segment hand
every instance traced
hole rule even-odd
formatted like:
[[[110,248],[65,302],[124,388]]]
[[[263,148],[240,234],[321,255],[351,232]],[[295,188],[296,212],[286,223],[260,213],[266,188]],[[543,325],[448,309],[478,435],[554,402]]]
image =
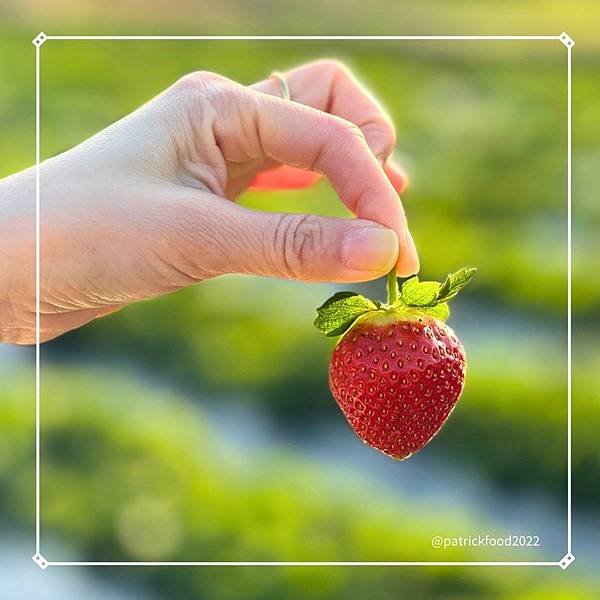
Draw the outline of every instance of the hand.
[[[419,270],[417,255],[397,193],[405,183],[404,175],[389,159],[395,143],[393,127],[384,112],[343,66],[333,61],[321,61],[296,68],[285,75],[293,101],[280,99],[278,82],[271,78],[248,88],[215,74],[202,72],[186,76],[141,108],[69,151],[41,164],[41,340],[47,340],[137,300],[154,297],[222,273],[247,273],[313,281],[364,281],[384,275],[397,262],[399,275],[407,275]],[[0,337],[5,341],[30,344],[35,338],[34,244],[34,171],[30,169],[0,182],[0,290]],[[315,173],[327,176],[341,200],[359,219],[251,211],[234,203],[234,198],[251,184],[263,188],[307,186],[314,181]]]

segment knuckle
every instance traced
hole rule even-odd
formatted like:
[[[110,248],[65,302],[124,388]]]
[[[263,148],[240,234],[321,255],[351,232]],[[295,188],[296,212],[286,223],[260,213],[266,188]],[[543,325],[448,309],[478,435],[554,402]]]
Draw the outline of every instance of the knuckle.
[[[284,276],[291,278],[301,278],[310,268],[310,262],[312,257],[322,255],[323,245],[323,231],[321,219],[313,215],[284,214],[280,216],[276,226],[275,241],[275,249],[281,260],[281,266]]]
[[[339,117],[330,116],[331,139],[340,144],[348,144],[352,145],[358,143],[365,143],[365,137],[363,132],[359,126],[352,122]]]
[[[317,60],[315,64],[322,69],[330,72],[334,75],[343,74],[345,75],[350,73],[350,71],[346,64],[339,60],[334,58],[324,58],[326,59]]]
[[[365,136],[362,130],[359,126],[354,123],[348,121],[344,121],[340,126],[339,132],[338,134],[344,143],[353,144],[358,143],[365,143]]]
[[[368,114],[363,115],[363,120],[356,123],[362,132],[356,131],[349,127],[350,131],[341,134],[355,138],[352,142],[357,140],[361,142],[367,141],[376,155],[384,158],[392,152],[396,142],[396,133],[391,119],[379,106],[376,102],[372,102],[372,107]],[[354,85],[359,86],[350,68],[344,63],[336,59],[323,59],[315,62],[315,65],[329,76],[332,86],[347,80],[354,81]],[[346,123],[347,127],[351,124]]]
[[[366,138],[371,140],[372,149],[375,154],[384,158],[388,156],[393,150],[396,143],[396,134],[395,129],[391,120],[385,113],[378,111],[369,116],[362,128]]]
[[[378,112],[372,117],[371,121],[375,127],[382,132],[386,138],[392,145],[395,144],[396,138],[396,134],[394,126],[389,116],[382,112]]]
[[[363,147],[367,144],[363,131],[354,123],[338,117],[327,117],[330,119],[328,124],[329,128],[327,138],[317,154],[310,169],[320,172],[327,172],[328,167],[333,159],[338,160],[341,154],[349,151],[354,153],[358,147]]]
[[[195,97],[199,95],[204,96],[214,95],[227,87],[230,82],[227,78],[209,71],[196,71],[183,76],[174,83],[172,87],[175,92],[182,95]]]

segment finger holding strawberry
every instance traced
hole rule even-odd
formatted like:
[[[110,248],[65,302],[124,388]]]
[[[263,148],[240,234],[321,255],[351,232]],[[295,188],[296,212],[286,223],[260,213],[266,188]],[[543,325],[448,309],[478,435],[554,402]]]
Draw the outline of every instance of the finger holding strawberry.
[[[464,387],[466,364],[464,348],[453,331],[445,322],[449,315],[448,301],[453,299],[469,282],[477,269],[463,268],[447,277],[442,284],[432,281],[421,281],[415,276],[405,281],[399,289],[395,270],[388,275],[388,300],[385,304],[351,292],[337,293],[319,308],[315,326],[327,336],[342,336],[333,352],[329,370],[329,380],[332,393],[353,430],[365,443],[396,459],[401,460],[422,449],[439,431],[455,407]]]

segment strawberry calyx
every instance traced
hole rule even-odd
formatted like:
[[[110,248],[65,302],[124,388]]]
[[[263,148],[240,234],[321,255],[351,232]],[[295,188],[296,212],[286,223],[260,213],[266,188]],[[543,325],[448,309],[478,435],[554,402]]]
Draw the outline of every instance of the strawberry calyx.
[[[318,315],[313,325],[328,337],[343,335],[354,325],[369,318],[375,318],[383,320],[413,320],[434,319],[445,321],[449,316],[448,302],[452,299],[469,283],[476,271],[476,268],[463,268],[447,276],[443,283],[432,281],[420,281],[416,275],[404,280],[400,286],[394,267],[387,277],[388,298],[386,303],[370,299],[356,293],[347,291],[336,293],[317,309]]]

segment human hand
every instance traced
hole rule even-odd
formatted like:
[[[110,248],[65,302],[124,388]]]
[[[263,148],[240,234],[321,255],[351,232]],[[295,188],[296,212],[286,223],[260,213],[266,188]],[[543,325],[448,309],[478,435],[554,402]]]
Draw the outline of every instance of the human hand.
[[[418,271],[417,255],[397,193],[405,183],[403,174],[389,159],[396,140],[388,117],[345,68],[333,61],[322,61],[296,68],[285,75],[293,102],[278,97],[278,84],[273,78],[247,88],[213,73],[200,72],[188,75],[141,108],[69,151],[41,164],[41,340],[47,340],[135,301],[167,293],[221,273],[248,273],[312,281],[364,281],[384,275],[396,262],[400,276]],[[32,207],[22,200],[26,192],[33,192],[34,174],[31,169],[0,182],[4,202],[0,208],[0,285],[7,293],[0,306],[0,334],[3,341],[34,342],[35,318]],[[359,219],[330,218],[311,215],[259,212],[240,207],[233,200],[251,184],[264,188],[305,186],[315,181],[315,173],[325,174],[343,202]]]

